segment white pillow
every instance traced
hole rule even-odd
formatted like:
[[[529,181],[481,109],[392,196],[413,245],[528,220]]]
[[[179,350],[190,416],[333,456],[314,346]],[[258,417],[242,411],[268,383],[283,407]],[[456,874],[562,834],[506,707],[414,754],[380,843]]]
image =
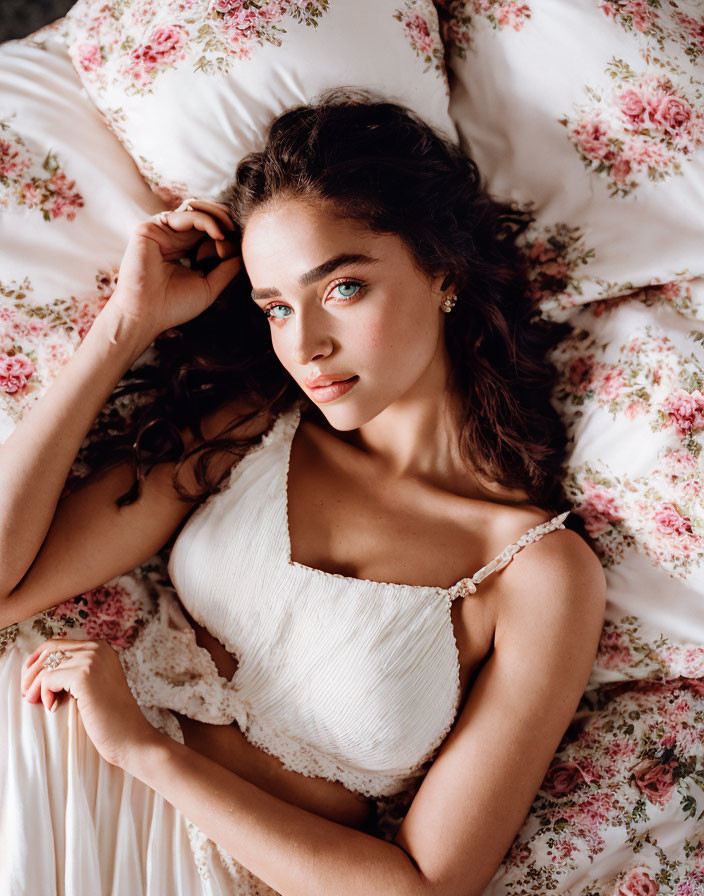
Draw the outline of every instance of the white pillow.
[[[456,141],[456,133],[448,113],[448,92],[436,12],[431,0],[323,0],[302,4],[293,0],[268,0],[247,6],[233,0],[195,0],[189,3],[136,0],[130,4],[92,0],[79,0],[66,18],[70,57],[90,96],[136,162],[145,179],[165,197],[216,196],[231,182],[240,157],[259,147],[273,118],[290,106],[309,102],[325,89],[340,86],[365,88],[409,107]]]
[[[497,197],[534,204],[538,220],[525,237],[532,258],[537,299],[558,293],[561,306],[624,294],[641,287],[704,275],[704,89],[701,3],[652,3],[618,0],[444,0],[440,1],[444,32],[453,76],[450,111],[462,139]]]

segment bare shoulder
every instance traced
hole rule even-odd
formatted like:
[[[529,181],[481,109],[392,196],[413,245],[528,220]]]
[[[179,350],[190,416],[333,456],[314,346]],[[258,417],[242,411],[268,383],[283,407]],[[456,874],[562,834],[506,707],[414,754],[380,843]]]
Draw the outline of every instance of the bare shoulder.
[[[606,595],[606,582],[602,566],[595,553],[578,533],[568,529],[557,529],[544,535],[537,541],[529,544],[516,554],[506,570],[502,592],[502,618],[499,624],[506,630],[519,630],[526,626],[540,628],[546,637],[562,637],[591,640],[599,635],[603,625]]]

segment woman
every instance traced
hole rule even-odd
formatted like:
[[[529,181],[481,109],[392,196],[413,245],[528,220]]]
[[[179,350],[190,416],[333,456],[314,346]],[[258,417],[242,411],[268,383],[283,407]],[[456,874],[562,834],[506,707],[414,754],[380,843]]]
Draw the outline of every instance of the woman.
[[[521,825],[587,682],[603,619],[604,579],[598,560],[580,535],[568,530],[560,481],[565,435],[549,399],[552,370],[543,357],[555,334],[532,318],[525,272],[514,240],[529,219],[485,195],[474,163],[404,109],[341,92],[276,119],[263,150],[244,159],[223,205],[197,200],[138,227],[125,252],[117,290],[56,382],[2,448],[2,624],[29,616],[137,566],[176,535],[168,570],[202,647],[211,652],[222,684],[209,723],[186,718],[186,699],[173,738],[148,723],[130,691],[116,653],[104,642],[54,638],[28,656],[21,675],[25,701],[53,709],[63,690],[73,697],[88,739],[73,775],[109,778],[120,798],[97,806],[95,826],[109,831],[111,817],[137,819],[129,849],[102,838],[104,855],[84,859],[98,877],[111,874],[114,893],[138,884],[146,891],[311,894],[479,894],[486,888]],[[195,339],[187,321],[214,313],[216,297],[240,269],[227,233],[235,229],[247,275],[207,333],[231,354],[229,369],[197,356],[190,364],[202,387],[196,410],[176,387],[189,377],[182,358],[164,403],[140,427],[141,436],[161,413],[177,427],[181,443],[157,442],[148,458],[138,437],[138,486],[127,493],[133,466],[121,462],[59,502],[67,473],[87,430],[122,375],[160,332]],[[371,835],[365,827],[368,803],[408,788],[416,795],[392,843]],[[218,846],[198,853],[200,879],[185,869],[178,839],[194,826]],[[217,262],[207,274],[177,263],[194,246]],[[169,664],[157,635],[150,645]]]

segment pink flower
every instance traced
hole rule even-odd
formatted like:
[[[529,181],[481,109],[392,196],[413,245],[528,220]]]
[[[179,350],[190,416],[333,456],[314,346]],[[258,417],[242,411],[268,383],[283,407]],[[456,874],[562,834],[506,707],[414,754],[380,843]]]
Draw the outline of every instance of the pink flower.
[[[610,520],[615,521],[623,519],[623,518],[616,507],[614,495],[610,493],[606,487],[596,485],[590,480],[584,480],[583,485],[588,503],[593,510]]]
[[[609,163],[615,159],[615,153],[608,141],[608,131],[604,124],[597,121],[583,121],[578,123],[573,131],[578,147],[584,156],[595,161],[603,161]]]
[[[694,43],[702,50],[704,50],[704,21],[695,19],[680,12],[675,12],[675,16],[680,25],[686,29]]]
[[[505,2],[499,8],[496,16],[498,24],[502,26],[510,26],[516,31],[520,30],[524,24],[526,19],[530,17],[531,13],[530,7],[525,4],[518,5],[512,2]]]
[[[617,398],[626,385],[623,375],[623,370],[619,367],[615,367],[608,371],[602,380],[599,386],[599,393],[601,397],[607,400],[611,400]]]
[[[425,54],[431,54],[434,48],[434,41],[428,27],[428,23],[423,16],[417,14],[410,17],[404,24],[404,26],[410,40],[412,41],[419,52]]]
[[[629,88],[619,95],[618,99],[622,112],[631,120],[633,124],[639,124],[642,122],[644,113],[646,108],[640,95],[635,89]]]
[[[644,412],[647,408],[644,402],[640,401],[630,401],[624,409],[625,416],[630,420],[634,420],[640,414]]]
[[[604,629],[602,633],[599,645],[599,658],[601,665],[605,668],[621,668],[629,665],[632,661],[632,655],[621,633],[617,631]]]
[[[690,648],[686,649],[681,661],[684,675],[688,678],[700,677],[704,676],[704,648],[698,647],[696,648]]]
[[[186,40],[186,32],[181,26],[173,25],[162,25],[155,28],[151,33],[147,42],[136,47],[130,55],[126,71],[134,78],[137,83],[146,84],[158,66],[168,62],[174,62],[178,52],[183,51]]]
[[[131,645],[139,633],[140,627],[138,607],[127,591],[118,585],[100,587],[57,605],[51,612],[53,617],[60,620],[71,620],[81,626],[88,638],[106,640],[115,648],[125,648]]]
[[[617,892],[617,896],[657,896],[659,889],[658,885],[643,868],[637,868],[632,870],[622,879]]]
[[[620,156],[612,163],[611,175],[616,183],[625,183],[631,172],[631,162],[622,156]]]
[[[666,453],[663,458],[663,465],[673,480],[679,480],[691,475],[697,470],[697,462],[695,458],[691,453],[684,449],[678,450],[671,450]]]
[[[0,388],[9,394],[14,394],[24,389],[29,379],[35,373],[35,366],[27,356],[21,353],[12,355],[5,353],[0,353]]]
[[[639,168],[643,167],[664,169],[668,167],[672,161],[673,156],[663,145],[656,143],[651,139],[643,139],[637,138],[628,141],[622,151],[622,158],[628,159]]]
[[[650,802],[660,805],[665,805],[670,799],[675,786],[674,773],[679,765],[675,759],[671,759],[666,763],[662,763],[655,759],[644,759],[633,768],[633,776],[637,787],[647,798]]]
[[[614,496],[604,486],[599,486],[590,480],[586,479],[581,483],[584,493],[584,501],[575,509],[583,519],[588,533],[593,538],[597,537],[609,528],[610,524],[623,519],[617,506]]]
[[[100,46],[95,43],[92,42],[79,44],[76,48],[77,62],[84,71],[93,71],[101,67],[102,63],[102,56]]]
[[[154,53],[161,55],[165,55],[178,47],[184,38],[183,31],[179,26],[169,25],[164,25],[155,28],[150,37],[149,43]]]
[[[653,519],[660,531],[666,534],[674,534],[679,535],[692,533],[691,520],[687,517],[683,517],[676,508],[674,504],[668,502],[660,505],[655,511],[653,515]]]
[[[662,98],[656,109],[649,111],[649,117],[652,122],[671,134],[675,134],[682,130],[690,121],[692,117],[692,110],[690,105],[683,99],[673,94],[669,94]]]
[[[669,395],[663,403],[663,409],[669,418],[667,422],[675,427],[684,437],[694,430],[700,430],[704,428],[704,396],[699,390],[695,390],[690,393],[683,390],[677,390]]]
[[[531,857],[531,847],[526,843],[516,838],[513,843],[506,858],[507,864],[519,865],[523,864]]]
[[[548,771],[540,789],[552,796],[559,797],[569,793],[583,784],[598,779],[593,769],[583,769],[575,762],[565,762],[553,765]]]

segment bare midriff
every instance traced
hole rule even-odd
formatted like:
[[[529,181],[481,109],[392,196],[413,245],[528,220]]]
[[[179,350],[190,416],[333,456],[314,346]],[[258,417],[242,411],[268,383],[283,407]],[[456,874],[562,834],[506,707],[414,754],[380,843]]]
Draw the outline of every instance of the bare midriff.
[[[180,722],[185,744],[278,798],[341,824],[360,829],[366,827],[372,819],[373,800],[347,789],[340,783],[316,777],[309,777],[286,769],[278,759],[250,743],[236,725],[213,725],[196,721],[174,712]],[[184,611],[195,630],[197,643],[210,653],[221,675],[230,681],[236,670],[238,662],[217,639],[197,623]]]

